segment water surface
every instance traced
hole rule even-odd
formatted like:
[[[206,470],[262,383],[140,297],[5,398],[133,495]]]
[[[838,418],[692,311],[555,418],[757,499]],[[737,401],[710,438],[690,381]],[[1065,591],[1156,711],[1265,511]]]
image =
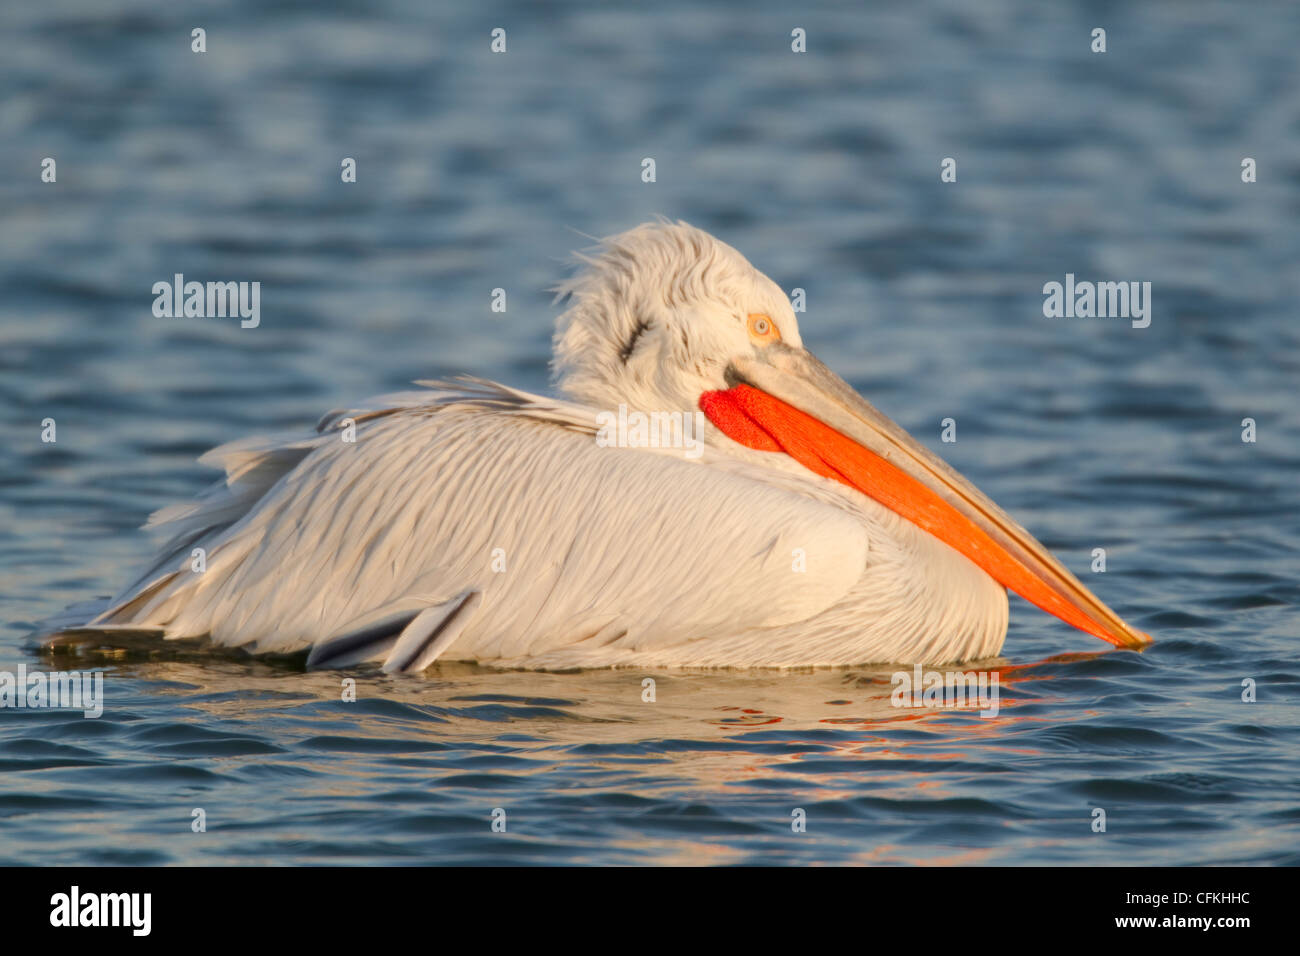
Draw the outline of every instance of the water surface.
[[[1025,0],[799,7],[770,3],[698,5],[345,3],[97,4],[57,1],[0,7],[0,418],[0,668],[94,666],[105,671],[105,715],[0,709],[0,862],[121,863],[1300,863],[1296,615],[1300,501],[1299,324],[1300,7],[1284,3],[1041,4]],[[1115,652],[1014,598],[996,717],[890,708],[888,669],[806,673],[501,673],[448,663],[417,679],[358,672],[358,701],[340,700],[340,677],[279,663],[143,648],[70,661],[38,655],[25,636],[65,604],[114,591],[149,551],[137,528],[155,507],[192,496],[214,478],[193,459],[224,440],[313,424],[322,411],[426,377],[466,372],[544,390],[552,317],[549,292],[568,250],[660,214],[686,219],[735,245],[786,289],[806,289],[803,339],[863,392],[1011,511],[1156,645],[1143,654]],[[1043,318],[1041,287],[1065,277],[1153,282],[1153,324]],[[153,317],[151,285],[175,275],[262,282],[262,323]],[[938,182],[943,157],[958,159],[958,183]],[[489,31],[507,28],[508,53],[489,52]],[[809,53],[789,52],[793,27],[807,29]],[[43,157],[57,158],[57,184],[39,182]],[[358,160],[358,182],[340,183],[342,157]],[[1088,49],[1096,25],[1108,28],[1108,53]],[[193,27],[207,29],[208,53],[190,52]],[[1244,156],[1258,161],[1258,183],[1240,182]],[[40,442],[42,419],[57,420],[57,444]],[[496,287],[509,291],[505,315],[488,309]],[[642,158],[656,159],[657,183],[640,182]],[[938,440],[946,417],[957,420],[957,443]],[[207,833],[190,832],[193,809],[207,811]],[[1108,553],[1104,576],[1089,571],[1097,547]],[[1243,418],[1256,420],[1257,442],[1241,442]],[[506,811],[507,832],[491,832],[493,809]]]

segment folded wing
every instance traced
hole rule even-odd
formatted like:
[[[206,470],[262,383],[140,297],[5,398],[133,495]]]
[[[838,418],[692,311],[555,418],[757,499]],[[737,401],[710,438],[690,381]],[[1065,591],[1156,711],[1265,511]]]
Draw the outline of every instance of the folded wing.
[[[694,461],[678,450],[599,447],[595,410],[478,381],[406,393],[325,417],[316,436],[243,442],[218,448],[203,458],[226,468],[226,480],[191,504],[164,509],[149,524],[171,535],[156,561],[92,624],[159,628],[169,637],[208,636],[222,644],[284,653],[313,647],[319,660],[340,637],[366,633],[376,640],[370,656],[407,670],[430,656],[523,662],[564,649],[578,663],[588,647],[593,661],[810,619],[840,600],[862,576],[868,553],[867,529],[850,510],[771,481],[771,475],[710,446]],[[194,570],[194,549],[202,549],[204,570]],[[442,622],[471,593],[474,603]]]

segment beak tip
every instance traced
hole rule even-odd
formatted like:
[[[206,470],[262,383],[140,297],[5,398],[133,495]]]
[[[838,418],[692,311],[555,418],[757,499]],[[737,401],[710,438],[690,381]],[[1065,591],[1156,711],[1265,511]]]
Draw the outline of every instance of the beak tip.
[[[1148,633],[1137,630],[1133,628],[1127,628],[1128,633],[1130,640],[1126,641],[1123,646],[1129,649],[1140,650],[1144,649],[1153,643],[1153,639]]]

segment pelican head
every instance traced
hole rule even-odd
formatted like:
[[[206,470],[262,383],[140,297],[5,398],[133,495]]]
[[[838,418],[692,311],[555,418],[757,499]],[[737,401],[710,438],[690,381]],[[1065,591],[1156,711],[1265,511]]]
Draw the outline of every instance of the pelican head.
[[[557,290],[570,304],[559,320],[554,344],[556,385],[568,397],[603,409],[622,403],[644,410],[692,410],[704,392],[727,388],[728,366],[738,357],[757,358],[775,340],[801,349],[797,320],[787,298],[773,281],[753,267],[739,252],[704,231],[683,223],[656,222],[642,225],[604,241],[592,254],[577,256],[586,267]]]
[[[809,472],[840,483],[892,510],[967,557],[999,583],[1075,627],[1120,647],[1138,648],[1151,641],[1108,608],[1034,538],[971,483],[881,413],[802,346],[794,311],[780,288],[731,247],[685,223],[654,222],[603,241],[592,254],[580,257],[586,267],[557,290],[569,302],[556,327],[554,371],[558,388],[571,399],[605,410],[621,404],[643,411],[702,410],[717,432],[709,438],[781,458],[783,471],[792,459]]]

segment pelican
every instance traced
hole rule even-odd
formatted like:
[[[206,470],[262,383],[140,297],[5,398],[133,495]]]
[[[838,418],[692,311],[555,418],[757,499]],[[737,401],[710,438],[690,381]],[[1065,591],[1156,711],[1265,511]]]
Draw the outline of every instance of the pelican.
[[[307,650],[310,667],[341,667],[374,660],[387,672],[420,672],[440,658],[529,670],[592,667],[776,667],[955,662],[995,656],[1006,639],[1009,589],[1073,626],[1121,648],[1140,648],[1151,638],[1127,625],[1026,531],[963,477],[882,414],[802,346],[795,314],[783,291],[733,248],[685,222],[657,221],[609,238],[579,258],[581,268],[559,287],[553,366],[557,398],[477,379],[435,382],[325,415],[312,435],[240,440],[208,452],[199,462],[223,469],[226,477],[192,502],[161,509],[146,524],[166,537],[155,559],[78,633],[137,632],[280,655]]]

